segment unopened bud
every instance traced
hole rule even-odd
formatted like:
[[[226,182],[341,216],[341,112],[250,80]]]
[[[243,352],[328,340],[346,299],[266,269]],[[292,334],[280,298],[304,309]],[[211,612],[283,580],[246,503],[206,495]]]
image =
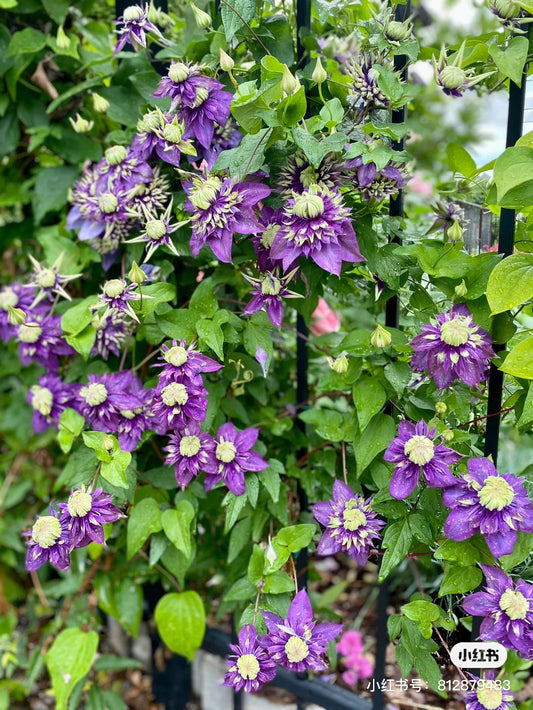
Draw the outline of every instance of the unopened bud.
[[[446,403],[442,401],[439,401],[435,403],[435,411],[438,416],[443,416],[445,415],[447,411],[447,407]]]
[[[448,429],[441,433],[444,440],[444,441],[449,442],[453,440],[454,438],[454,432]]]
[[[234,69],[234,61],[221,47],[219,50],[219,60],[220,66],[223,71],[230,72]]]
[[[107,451],[111,451],[113,449],[114,445],[113,439],[109,436],[107,436],[107,435],[103,437],[102,442],[104,447]]]
[[[312,80],[321,85],[327,78],[327,74],[326,70],[322,66],[320,57],[317,57],[316,65],[314,70],[312,74]]]
[[[59,49],[65,50],[69,49],[70,45],[70,40],[64,31],[62,26],[59,26],[56,37],[56,42]]]
[[[400,42],[408,40],[412,33],[413,25],[409,22],[399,22],[392,19],[387,25],[385,29],[385,36],[388,41],[393,42]]]
[[[94,91],[92,94],[92,101],[94,110],[99,113],[104,113],[108,110],[110,105],[108,101],[103,97]]]
[[[452,225],[447,229],[446,234],[448,238],[452,241],[459,241],[462,237],[464,233],[464,229],[461,226],[458,220],[454,220]]]
[[[265,555],[265,556],[271,567],[273,566],[276,561],[278,556],[277,555],[276,551],[272,543],[270,536],[269,535],[269,540],[267,549]]]
[[[346,355],[342,355],[337,358],[329,357],[328,356],[327,360],[330,367],[333,371],[339,374],[343,374],[347,372],[348,366],[348,359]]]
[[[516,17],[520,14],[521,10],[521,6],[514,0],[495,0],[494,8],[499,17],[503,19],[512,19]]]
[[[192,1],[190,4],[197,26],[201,29],[206,29],[211,26],[212,22],[211,16],[206,12],[197,7]]]
[[[384,348],[390,345],[392,340],[391,333],[380,324],[378,324],[375,330],[371,333],[370,341],[372,346],[378,348]]]
[[[146,275],[142,269],[138,265],[134,260],[127,277],[134,283],[141,284],[146,280]]]
[[[26,319],[26,313],[22,309],[18,308],[9,305],[7,306],[8,316],[8,322],[12,325],[21,325],[25,323]]]
[[[451,90],[457,90],[463,87],[467,80],[467,76],[464,70],[457,66],[450,65],[443,68],[440,73],[440,84],[445,88]]]
[[[75,132],[81,134],[85,133],[91,130],[94,125],[94,121],[88,121],[81,116],[80,114],[76,114],[76,118],[75,120],[70,117],[69,120]]]
[[[463,278],[460,284],[455,287],[455,294],[459,297],[463,297],[467,295],[468,290],[465,282]]]
[[[281,89],[287,96],[292,95],[300,88],[300,83],[298,79],[292,74],[286,65],[284,65],[283,75],[281,81]]]

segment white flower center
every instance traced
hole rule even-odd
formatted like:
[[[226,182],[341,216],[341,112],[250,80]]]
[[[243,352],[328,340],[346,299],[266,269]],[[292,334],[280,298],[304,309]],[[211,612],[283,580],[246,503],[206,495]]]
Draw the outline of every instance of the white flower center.
[[[346,505],[346,507],[343,513],[343,527],[347,530],[353,532],[366,525],[367,519],[364,513],[356,506],[357,502],[352,499]]]
[[[434,443],[427,437],[419,435],[415,435],[406,442],[404,446],[404,452],[411,462],[415,463],[417,465],[422,466],[430,462],[434,456]]]
[[[164,359],[170,364],[176,367],[178,367],[186,363],[188,359],[188,351],[181,346],[174,346],[168,350],[164,354]]]
[[[143,17],[143,12],[142,8],[136,5],[132,5],[134,6],[129,6],[125,8],[123,15],[124,21],[129,22],[139,20]]]
[[[72,493],[68,500],[67,505],[69,514],[73,517],[84,517],[92,510],[92,495],[83,488]]]
[[[499,602],[500,609],[505,612],[508,617],[512,620],[525,619],[529,610],[529,602],[527,598],[518,591],[507,589],[502,595]]]
[[[469,318],[462,316],[457,316],[449,321],[444,322],[441,327],[441,340],[449,345],[456,346],[464,345],[468,342],[470,334],[469,322]]]
[[[42,288],[50,288],[54,286],[56,281],[56,276],[53,270],[48,268],[40,270],[36,277],[37,284]]]
[[[113,279],[106,282],[103,287],[103,291],[105,295],[111,298],[116,298],[120,296],[125,291],[125,286],[121,279]]]
[[[30,389],[32,396],[32,407],[44,416],[50,415],[53,403],[53,393],[48,389],[35,384]]]
[[[189,397],[185,385],[173,382],[162,389],[161,396],[165,405],[172,407],[176,405],[176,404],[182,406],[186,404]]]
[[[53,516],[42,516],[36,520],[32,528],[32,538],[42,549],[47,549],[54,545],[61,535],[62,530],[59,520]]]
[[[441,85],[450,90],[461,88],[467,80],[467,76],[464,70],[459,67],[453,66],[445,66],[440,72],[440,81]]]
[[[150,221],[146,225],[146,232],[149,238],[153,240],[158,240],[162,238],[166,233],[166,226],[163,220],[158,219]]]
[[[193,435],[191,436],[185,436],[181,438],[179,449],[182,456],[192,457],[196,455],[200,449],[201,443],[199,437]]]
[[[309,649],[307,643],[299,637],[295,636],[291,636],[285,645],[285,652],[289,662],[296,663],[300,662],[306,658],[309,654]]]
[[[246,680],[254,680],[257,676],[260,670],[260,666],[256,657],[252,654],[243,654],[237,661],[237,669],[242,678]]]
[[[187,79],[190,73],[189,69],[185,63],[178,62],[171,65],[168,71],[168,75],[171,80],[176,83],[179,83]]]
[[[324,204],[323,200],[319,195],[307,192],[296,196],[294,205],[292,210],[298,217],[305,218],[315,218],[324,213]]]
[[[6,287],[4,291],[0,295],[0,309],[7,311],[9,306],[16,307],[19,299],[16,293],[10,287]]]
[[[489,510],[496,510],[501,511],[512,502],[515,496],[514,490],[505,479],[499,476],[489,476],[485,481],[482,488],[478,492],[478,498],[482,506]]]
[[[233,442],[222,439],[217,445],[215,454],[217,459],[225,463],[230,463],[235,459],[236,455],[236,448]]]
[[[502,703],[503,698],[501,689],[494,687],[490,681],[485,680],[484,685],[477,693],[477,698],[480,704],[487,710],[497,710]]]
[[[32,323],[24,324],[19,327],[18,336],[21,342],[25,343],[32,344],[37,342],[41,336],[42,332],[42,328],[36,324]]]
[[[80,389],[80,394],[89,406],[97,406],[106,401],[108,393],[104,384],[100,383],[92,383]]]

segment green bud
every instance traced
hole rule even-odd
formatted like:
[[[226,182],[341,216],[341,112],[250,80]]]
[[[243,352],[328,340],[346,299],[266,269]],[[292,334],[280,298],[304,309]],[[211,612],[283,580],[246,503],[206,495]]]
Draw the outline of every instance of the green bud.
[[[467,76],[464,70],[457,66],[450,65],[443,68],[440,72],[440,84],[445,88],[451,90],[461,89],[467,80]]]
[[[443,416],[445,415],[447,411],[447,407],[446,403],[442,401],[438,401],[435,405],[435,411],[438,416]]]
[[[336,358],[330,357],[326,358],[331,369],[335,372],[339,374],[346,374],[348,367],[348,359],[346,355],[342,355]]]
[[[298,79],[291,73],[288,67],[284,65],[283,75],[281,81],[281,86],[282,90],[287,96],[292,95],[300,88],[300,83]]]
[[[212,22],[211,16],[206,12],[197,7],[192,1],[190,4],[197,26],[201,29],[206,29],[211,26]]]
[[[88,132],[92,129],[94,125],[94,121],[88,121],[81,116],[80,114],[76,114],[76,118],[75,121],[72,117],[68,118],[73,128],[76,133],[80,134]]]
[[[230,72],[234,69],[234,61],[221,47],[219,50],[219,60],[220,66],[223,71]]]
[[[70,45],[70,41],[63,29],[62,24],[58,29],[57,33],[56,38],[57,45],[59,49],[65,50],[69,49]]]
[[[7,306],[8,316],[8,322],[12,325],[21,325],[25,323],[26,317],[26,313],[22,309],[18,308],[9,305]]]
[[[317,57],[316,64],[315,68],[312,74],[312,80],[318,84],[322,84],[327,78],[327,74],[326,70],[322,66],[320,57]]]
[[[463,278],[460,284],[455,287],[455,294],[459,297],[463,297],[467,295],[468,290],[465,282]]]
[[[462,237],[464,233],[464,229],[460,225],[458,220],[454,220],[452,225],[446,230],[446,234],[448,238],[452,241],[459,241]]]
[[[110,105],[108,101],[103,97],[94,91],[92,94],[92,101],[94,110],[98,113],[104,113],[108,110]]]
[[[444,441],[449,442],[453,440],[454,438],[454,432],[448,429],[441,433],[444,440]]]
[[[392,340],[391,333],[379,323],[371,335],[370,340],[373,347],[380,348],[384,348],[390,345]]]
[[[128,275],[129,280],[134,283],[141,284],[146,280],[146,275],[134,260]]]
[[[520,14],[521,8],[515,0],[495,0],[494,8],[501,19],[512,19],[516,17]]]

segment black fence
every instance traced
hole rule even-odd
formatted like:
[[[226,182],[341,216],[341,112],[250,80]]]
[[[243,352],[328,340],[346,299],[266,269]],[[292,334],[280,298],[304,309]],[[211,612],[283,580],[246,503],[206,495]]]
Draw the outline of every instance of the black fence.
[[[326,683],[319,679],[309,679],[303,674],[293,674],[280,667],[272,684],[295,695],[298,710],[303,710],[309,702],[329,710],[383,710],[385,698],[379,682],[386,679],[386,651],[388,643],[387,620],[387,609],[389,602],[389,591],[387,581],[379,585],[375,636],[376,642],[373,698],[372,702],[338,686]],[[153,663],[153,690],[156,701],[162,703],[166,710],[184,710],[192,694],[192,677],[191,664],[180,656],[174,656],[161,671]],[[488,385],[487,424],[484,454],[497,462],[503,386],[503,373],[492,363]],[[462,204],[470,223],[465,240],[467,249],[473,254],[492,245],[491,215],[478,205]],[[521,87],[510,81],[506,147],[513,146],[522,134],[525,102],[527,70],[526,66]],[[308,380],[307,327],[302,317],[297,315],[297,405],[301,405],[308,399]],[[502,208],[499,229],[498,252],[506,257],[513,252],[515,225],[515,211]],[[222,657],[230,654],[229,644],[236,640],[220,630],[208,628],[202,646],[203,651]],[[305,60],[304,48],[301,42],[300,29],[311,27],[311,0],[296,0],[296,14],[298,34],[297,55],[301,65]],[[399,303],[397,297],[391,297],[386,305],[385,321],[387,326],[397,328],[399,323]],[[401,190],[390,202],[389,214],[394,217],[404,217],[404,198]],[[297,572],[300,588],[306,585],[307,554],[303,550],[297,561]],[[405,21],[411,14],[411,0],[396,6],[396,20]],[[397,56],[394,60],[394,69],[407,79],[407,57]],[[407,107],[392,111],[392,122],[401,124],[407,120]],[[148,609],[152,612],[163,589],[155,595],[153,589],[146,596]],[[131,3],[126,0],[115,0],[116,17],[120,17]],[[481,618],[474,616],[472,640],[478,637]],[[241,710],[242,698],[240,693],[234,693],[233,710]],[[308,508],[304,491],[300,488],[299,495],[301,510]],[[164,11],[168,10],[168,0],[156,1],[156,5]],[[162,643],[156,634],[151,640],[154,649]],[[396,150],[404,150],[404,139],[394,144]],[[427,13],[422,10],[422,23],[428,24]],[[501,352],[506,346],[495,344],[495,352]],[[400,242],[400,238],[396,235],[393,240]],[[529,32],[529,24],[523,30]]]

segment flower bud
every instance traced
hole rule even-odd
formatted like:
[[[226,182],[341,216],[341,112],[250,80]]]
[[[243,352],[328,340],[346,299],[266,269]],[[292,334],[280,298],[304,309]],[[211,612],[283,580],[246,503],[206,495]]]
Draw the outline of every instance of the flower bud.
[[[108,110],[110,105],[108,101],[103,97],[94,91],[92,94],[92,101],[94,110],[99,113],[104,113]]]
[[[287,96],[292,95],[298,90],[301,86],[299,81],[290,71],[288,67],[284,65],[283,75],[281,81],[281,89]]]
[[[128,275],[129,280],[134,283],[141,284],[146,280],[146,275],[142,269],[138,265],[134,260]]]
[[[220,66],[223,71],[230,72],[234,69],[234,61],[221,47],[219,50],[219,60]]]
[[[446,403],[442,401],[439,401],[435,403],[435,411],[438,416],[443,416],[445,415],[447,411],[447,407]]]
[[[143,14],[143,10],[140,6],[136,5],[132,5],[125,8],[123,15],[124,22],[133,22],[141,20]]]
[[[464,70],[457,66],[450,65],[445,67],[440,71],[439,80],[440,85],[445,88],[451,90],[457,90],[462,88],[467,81],[467,76]]]
[[[455,287],[455,294],[459,297],[463,297],[467,295],[468,290],[465,282],[463,278],[460,284]]]
[[[460,226],[459,220],[455,219],[450,227],[446,230],[446,234],[449,239],[454,242],[459,241],[462,237],[464,233],[464,229]]]
[[[327,360],[330,367],[333,371],[339,374],[346,374],[348,367],[348,359],[346,355],[342,355],[337,358],[329,357],[328,356]]]
[[[372,346],[378,348],[384,348],[390,345],[392,340],[391,333],[380,324],[378,324],[374,331],[373,331],[371,335],[370,340]]]
[[[26,313],[22,309],[18,308],[9,305],[7,306],[8,316],[8,320],[9,324],[14,325],[21,325],[25,323],[26,319]]]
[[[79,134],[86,133],[92,129],[94,125],[94,121],[88,121],[81,116],[80,114],[76,114],[76,118],[75,121],[72,117],[68,118],[75,132]]]
[[[409,22],[404,23],[392,20],[385,26],[385,38],[390,42],[400,43],[409,39],[412,33],[413,25]]]
[[[497,15],[501,18],[506,20],[515,18],[520,14],[521,8],[519,4],[514,0],[495,0],[493,7]]]
[[[63,26],[59,26],[56,37],[56,42],[59,49],[65,50],[69,49],[70,45],[70,40],[64,31]]]
[[[318,84],[322,84],[327,78],[327,74],[326,70],[322,66],[320,57],[317,57],[316,65],[314,70],[312,74],[312,80]]]
[[[107,435],[103,437],[102,442],[104,447],[107,451],[111,451],[113,449],[114,445],[113,439],[109,436],[107,436]]]
[[[454,433],[452,430],[446,429],[446,430],[442,432],[442,436],[445,442],[449,442],[453,440],[454,438]]]
[[[265,555],[265,556],[271,567],[273,566],[276,561],[278,556],[277,555],[276,551],[272,543],[270,536],[269,535],[269,540],[267,549]]]
[[[191,2],[190,5],[192,11],[197,25],[201,29],[206,29],[211,26],[212,22],[211,16],[206,12],[197,7],[194,3]]]

